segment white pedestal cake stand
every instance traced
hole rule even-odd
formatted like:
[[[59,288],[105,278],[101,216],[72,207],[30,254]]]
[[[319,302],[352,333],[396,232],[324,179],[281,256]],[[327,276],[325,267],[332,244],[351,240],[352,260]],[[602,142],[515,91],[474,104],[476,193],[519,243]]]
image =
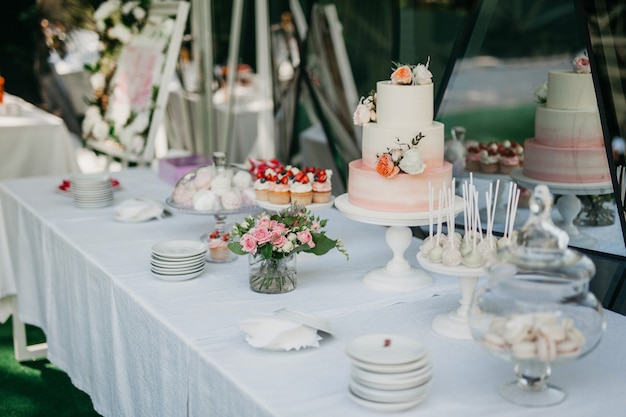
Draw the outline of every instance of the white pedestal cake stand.
[[[347,217],[360,222],[377,225],[388,226],[386,233],[386,241],[393,253],[393,257],[385,266],[368,271],[364,277],[364,284],[368,287],[376,290],[397,292],[414,290],[426,287],[433,284],[432,276],[426,271],[411,266],[404,256],[405,251],[410,245],[412,237],[410,226],[421,226],[428,225],[430,221],[429,212],[399,213],[389,213],[370,210],[355,206],[349,202],[347,193],[335,198],[335,206]],[[463,198],[456,196],[454,210],[456,214],[463,210]],[[433,217],[437,220],[437,214]]]
[[[457,266],[447,266],[440,263],[433,263],[418,252],[417,259],[423,268],[429,271],[445,275],[458,276],[461,293],[460,306],[455,310],[436,316],[432,323],[432,327],[434,331],[443,336],[456,339],[469,340],[473,339],[471,333],[468,319],[470,311],[472,298],[475,290],[477,286],[479,277],[486,275],[486,270],[482,267],[472,268],[461,265]]]
[[[597,239],[579,230],[574,221],[581,209],[581,202],[576,195],[590,195],[609,194],[614,192],[612,183],[611,181],[599,183],[585,183],[581,184],[571,183],[560,183],[543,181],[530,178],[524,175],[522,169],[516,169],[510,176],[521,185],[533,189],[536,185],[543,184],[547,186],[553,194],[558,194],[562,196],[557,202],[556,206],[563,219],[559,226],[568,233],[571,245],[585,248],[592,249],[598,244]]]

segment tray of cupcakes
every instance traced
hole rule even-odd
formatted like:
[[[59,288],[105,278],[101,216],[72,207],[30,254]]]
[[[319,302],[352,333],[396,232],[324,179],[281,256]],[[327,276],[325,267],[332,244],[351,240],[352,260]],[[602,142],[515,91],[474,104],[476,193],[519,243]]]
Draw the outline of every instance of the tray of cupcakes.
[[[304,205],[310,210],[332,207],[334,199],[332,192],[331,178],[333,174],[332,170],[306,166],[301,168],[291,165],[283,165],[273,160],[274,164],[253,164],[251,171],[255,179],[253,186],[255,193],[257,205],[267,210],[281,210],[292,204]]]

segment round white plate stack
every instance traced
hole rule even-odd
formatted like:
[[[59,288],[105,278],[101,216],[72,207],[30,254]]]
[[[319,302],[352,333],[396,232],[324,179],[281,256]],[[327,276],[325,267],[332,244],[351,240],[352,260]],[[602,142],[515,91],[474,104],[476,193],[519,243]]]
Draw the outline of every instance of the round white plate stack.
[[[373,334],[357,338],[348,343],[346,351],[351,361],[351,378],[349,384],[350,398],[360,405],[379,411],[395,412],[410,409],[425,400],[430,391],[432,378],[432,368],[429,355],[422,343],[415,339],[401,335],[389,334]]]
[[[175,241],[167,241],[156,244],[152,247],[151,262],[151,272],[153,276],[159,279],[169,281],[181,281],[191,279],[196,277],[203,273],[205,268],[205,255],[207,250],[207,246],[198,241],[173,240]]]
[[[77,207],[86,208],[93,208],[106,207],[113,204],[113,188],[110,176],[101,174],[75,174],[71,176],[70,181],[71,185],[70,190],[74,203]]]

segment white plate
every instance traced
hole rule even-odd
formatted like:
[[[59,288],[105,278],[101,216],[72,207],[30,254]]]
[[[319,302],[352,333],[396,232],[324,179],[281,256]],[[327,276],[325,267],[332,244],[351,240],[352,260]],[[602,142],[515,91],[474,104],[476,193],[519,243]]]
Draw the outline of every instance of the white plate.
[[[352,358],[367,363],[379,365],[396,365],[409,364],[418,361],[426,356],[427,352],[424,346],[419,340],[405,336],[396,334],[372,334],[359,337],[349,342],[346,348],[347,354]]]
[[[264,209],[274,211],[280,211],[288,208],[291,204],[275,204],[268,201],[261,201],[257,200],[256,202],[258,206]],[[312,211],[319,210],[332,207],[334,203],[335,197],[333,195],[328,203],[314,203],[304,206],[308,209]]]
[[[202,269],[196,272],[187,274],[177,275],[173,275],[159,274],[152,271],[151,272],[152,275],[156,278],[167,281],[182,281],[191,279],[196,277],[200,275],[204,272],[205,268],[202,268]]]
[[[377,381],[373,381],[369,379],[362,378],[357,374],[353,372],[352,376],[353,380],[366,387],[381,390],[399,390],[415,388],[429,382],[433,376],[432,370],[429,370],[417,378],[383,381],[384,380]]]
[[[181,265],[198,262],[205,257],[205,253],[202,253],[188,257],[177,258],[173,258],[163,257],[157,254],[153,253],[151,257],[151,261],[155,261],[156,263],[163,264],[159,266],[168,266]]]
[[[204,269],[206,265],[202,264],[201,265],[197,265],[193,267],[183,268],[178,269],[172,268],[162,268],[154,266],[151,266],[151,272],[161,275],[167,276],[168,275],[174,276],[175,275],[186,275],[195,273]]]
[[[197,255],[192,258],[179,258],[174,260],[172,259],[163,259],[153,254],[150,259],[151,264],[161,267],[170,267],[177,268],[184,267],[192,265],[197,264],[204,261],[204,257],[203,254]]]
[[[410,401],[393,403],[387,403],[371,401],[364,399],[360,397],[354,393],[352,391],[348,390],[350,398],[356,403],[362,406],[378,412],[396,412],[405,411],[415,407],[426,399],[429,393],[427,392],[420,396]]]
[[[421,397],[430,391],[431,384],[429,383],[414,388],[402,390],[380,390],[371,388],[364,386],[353,380],[349,382],[350,391],[361,398],[366,400],[384,403],[396,403],[409,402]]]
[[[375,373],[392,374],[408,373],[418,371],[429,363],[429,357],[427,356],[417,361],[398,365],[377,364],[361,361],[351,358],[352,364],[357,367],[363,370]]]
[[[332,334],[332,331],[328,322],[324,320],[317,317],[313,316],[294,310],[287,308],[276,310],[273,315],[281,316],[297,323],[303,324],[305,325],[324,332],[328,334]]]
[[[152,248],[152,253],[166,259],[169,258],[189,258],[200,254],[204,255],[208,248],[202,242],[181,240],[174,240],[172,241],[166,241],[155,244]]]
[[[377,372],[359,367],[353,363],[352,369],[352,373],[362,379],[377,383],[396,382],[419,379],[426,373],[432,372],[432,366],[429,360],[421,360],[422,364],[419,368],[410,371],[393,373],[387,372]]]

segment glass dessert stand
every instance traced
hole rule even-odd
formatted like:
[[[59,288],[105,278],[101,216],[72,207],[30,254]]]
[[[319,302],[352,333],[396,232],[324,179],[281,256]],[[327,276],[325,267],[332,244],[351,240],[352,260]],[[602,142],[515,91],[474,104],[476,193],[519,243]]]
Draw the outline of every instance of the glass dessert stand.
[[[420,265],[426,270],[436,273],[458,277],[461,293],[460,306],[456,309],[447,313],[441,314],[436,316],[432,323],[432,327],[434,331],[443,336],[456,339],[469,340],[473,339],[469,322],[470,308],[476,308],[471,306],[472,298],[475,290],[478,284],[479,276],[486,276],[486,269],[482,267],[468,267],[463,265],[455,266],[447,266],[441,263],[434,263],[429,260],[418,252],[417,259]],[[477,311],[472,313],[476,315]]]
[[[557,209],[563,220],[558,225],[561,229],[567,232],[569,236],[569,241],[571,245],[592,249],[598,245],[597,239],[581,231],[574,223],[574,221],[581,210],[582,204],[577,195],[590,195],[609,194],[614,192],[611,181],[599,183],[588,183],[582,184],[549,182],[533,179],[524,175],[522,169],[518,169],[512,172],[511,176],[518,184],[531,189],[538,185],[542,184],[547,186],[553,194],[561,195],[556,204]]]
[[[221,237],[229,228],[227,220],[229,216],[239,215],[240,216],[255,213],[259,211],[259,207],[255,205],[251,205],[243,206],[239,208],[230,210],[197,210],[192,207],[188,207],[182,206],[173,201],[174,200],[170,197],[166,199],[166,204],[180,213],[198,215],[209,215],[214,217],[214,221],[210,224],[208,232],[201,235],[199,238],[202,243],[209,244],[210,236],[213,232],[218,232]],[[206,258],[208,262],[218,263],[231,262],[235,260],[238,257],[230,251],[227,258],[223,260],[214,259],[210,256],[210,252],[207,251],[207,256]]]
[[[355,206],[349,202],[347,194],[343,194],[335,198],[335,206],[348,218],[364,223],[387,226],[386,236],[386,242],[393,254],[392,259],[389,260],[385,266],[368,271],[364,277],[365,285],[375,290],[400,292],[418,289],[432,285],[433,281],[431,274],[422,269],[411,266],[403,254],[411,243],[412,233],[409,226],[422,226],[429,225],[431,218],[429,212],[402,213],[389,213],[370,210]],[[454,206],[454,213],[462,212],[464,203],[461,197],[455,196]]]

